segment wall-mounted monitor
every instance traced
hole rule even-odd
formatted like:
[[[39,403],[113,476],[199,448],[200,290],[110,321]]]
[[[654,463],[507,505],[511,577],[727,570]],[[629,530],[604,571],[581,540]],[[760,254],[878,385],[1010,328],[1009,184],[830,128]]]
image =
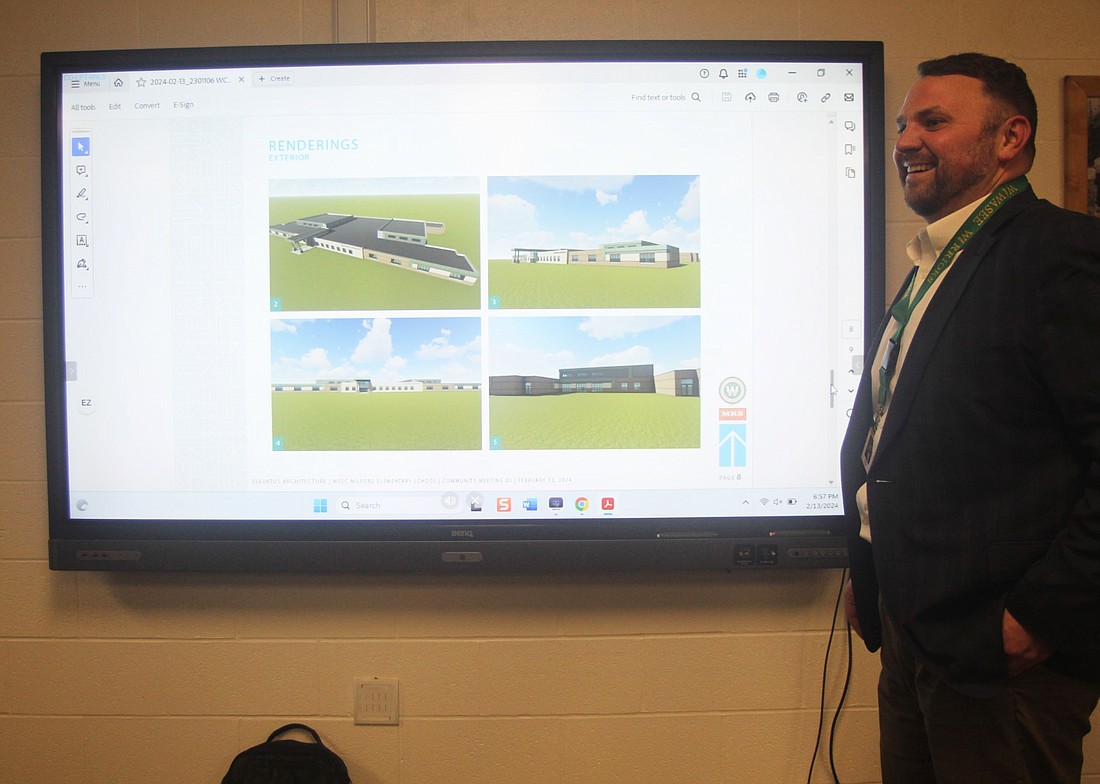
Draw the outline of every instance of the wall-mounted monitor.
[[[883,311],[883,69],[881,44],[870,42],[658,41],[524,42],[303,46],[49,53],[42,56],[43,267],[50,564],[58,570],[418,570],[727,569],[844,564],[838,453],[864,357],[865,333]]]

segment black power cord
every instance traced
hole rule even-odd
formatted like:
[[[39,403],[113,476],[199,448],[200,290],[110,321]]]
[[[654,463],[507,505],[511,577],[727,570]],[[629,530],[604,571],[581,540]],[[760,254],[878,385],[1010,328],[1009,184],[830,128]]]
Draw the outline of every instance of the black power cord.
[[[845,567],[841,572],[841,580],[833,613],[823,667],[821,683],[821,695],[819,707],[819,719],[813,751],[807,777],[807,784],[810,784],[821,743],[821,737],[825,719],[826,689],[830,655],[847,579],[848,571]],[[852,644],[851,627],[845,622],[847,646],[847,667],[842,692],[836,706],[830,727],[830,735],[828,748],[831,773],[835,784],[841,784],[836,770],[834,753],[837,723],[851,683],[852,667]]]

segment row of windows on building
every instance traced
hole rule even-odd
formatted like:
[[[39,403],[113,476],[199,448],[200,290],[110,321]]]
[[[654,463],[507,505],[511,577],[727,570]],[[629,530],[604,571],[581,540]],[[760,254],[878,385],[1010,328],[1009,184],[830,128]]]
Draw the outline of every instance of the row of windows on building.
[[[652,252],[642,252],[639,256],[640,263],[656,263],[656,254]],[[608,261],[615,263],[622,262],[621,254],[617,253],[608,254]],[[587,255],[586,262],[595,263],[599,260],[595,253]],[[580,263],[580,254],[573,254],[570,260],[574,263]],[[556,257],[546,259],[549,260],[556,260]]]
[[[555,386],[564,392],[587,391],[597,392],[603,390],[609,390],[614,388],[614,384],[608,380],[603,382],[564,382]],[[619,387],[621,391],[639,391],[643,388],[640,381],[632,382],[620,382]]]
[[[349,255],[359,257],[359,254],[354,250],[346,247],[318,241],[318,246],[324,249]],[[431,273],[434,271],[432,267],[416,262],[409,262],[408,266],[416,270],[427,273]],[[390,263],[397,266],[405,267],[405,261],[396,257],[390,257]],[[450,278],[461,281],[466,277],[463,274],[454,272],[447,273]],[[369,259],[377,261],[379,258],[377,254],[368,251],[365,256]]]

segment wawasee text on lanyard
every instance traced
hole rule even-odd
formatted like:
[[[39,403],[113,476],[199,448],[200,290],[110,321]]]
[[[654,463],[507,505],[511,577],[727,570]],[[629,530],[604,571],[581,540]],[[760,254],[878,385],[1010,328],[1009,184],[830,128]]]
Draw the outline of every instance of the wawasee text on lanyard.
[[[905,294],[897,299],[890,311],[890,315],[897,325],[885,348],[879,371],[879,387],[873,420],[868,434],[863,452],[864,468],[869,468],[874,448],[875,435],[885,413],[890,383],[896,369],[902,336],[918,304],[933,286],[936,281],[948,268],[967,243],[993,214],[1011,198],[1031,187],[1025,177],[1021,176],[1009,182],[991,194],[969,217],[943,249],[915,294],[912,292],[915,276],[911,277]]]

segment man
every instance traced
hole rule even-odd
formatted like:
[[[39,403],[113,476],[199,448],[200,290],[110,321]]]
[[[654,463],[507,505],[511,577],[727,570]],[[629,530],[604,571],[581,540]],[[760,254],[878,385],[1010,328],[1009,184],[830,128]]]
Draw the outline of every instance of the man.
[[[1034,161],[1035,101],[1022,70],[998,58],[964,53],[923,63],[900,111],[894,158],[906,202],[928,224],[908,246],[915,265],[873,345],[878,349],[864,372],[842,454],[852,580],[846,595],[849,621],[873,652],[882,646],[879,690],[880,746],[884,784],[1078,783],[1084,738],[1100,692],[1100,220],[1057,208],[1033,195],[1025,176]]]

